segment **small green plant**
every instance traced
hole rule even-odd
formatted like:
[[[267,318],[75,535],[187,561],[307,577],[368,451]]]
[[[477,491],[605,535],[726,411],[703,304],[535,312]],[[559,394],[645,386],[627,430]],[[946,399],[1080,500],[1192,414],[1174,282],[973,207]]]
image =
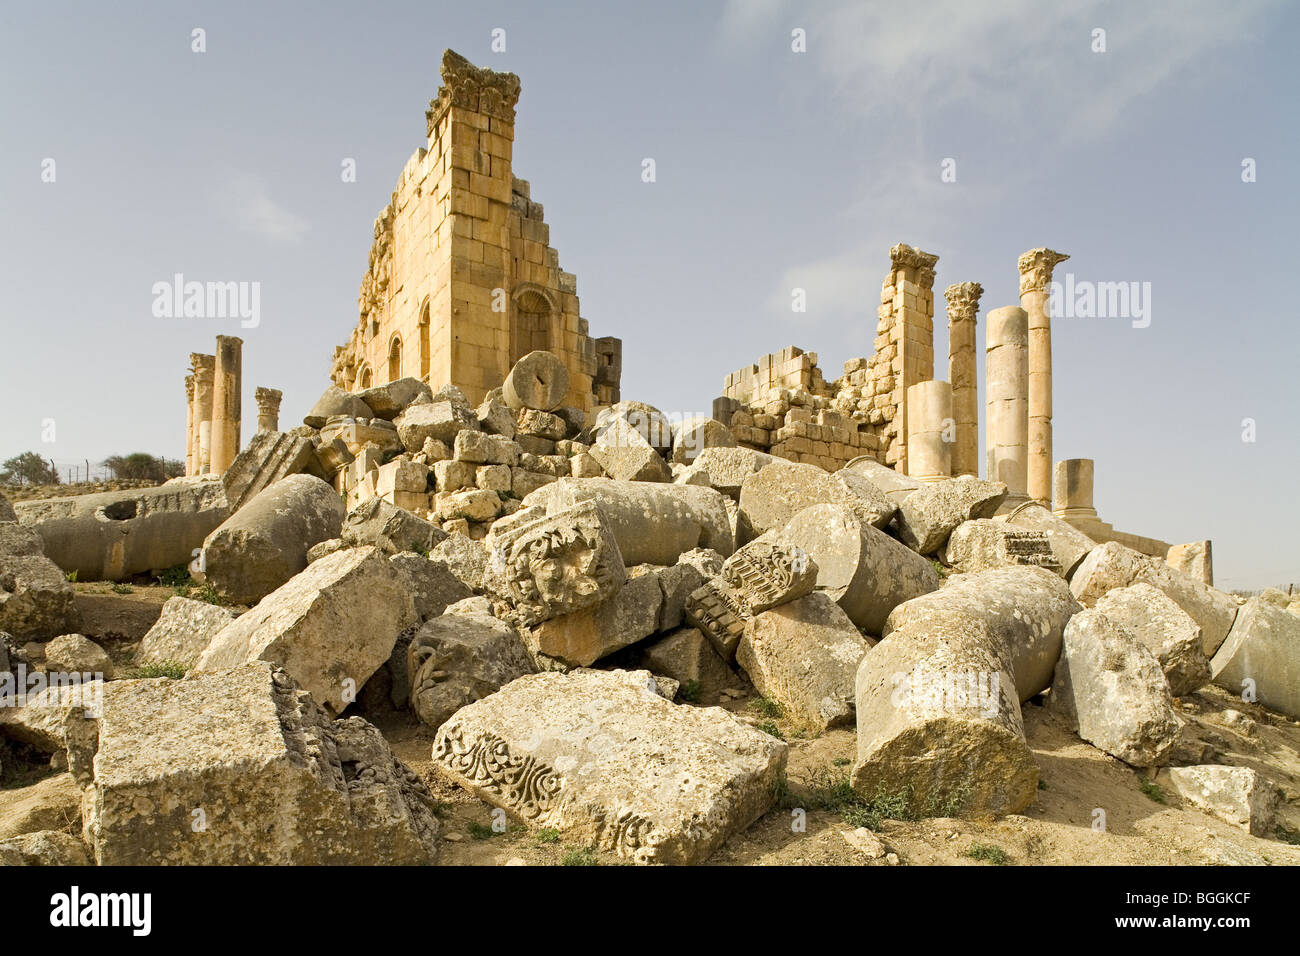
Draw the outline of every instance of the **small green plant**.
[[[953,789],[942,802],[935,795],[919,806],[910,787],[891,793],[881,788],[869,799],[855,791],[848,778],[824,768],[809,774],[801,793],[796,795],[787,791],[783,805],[789,807],[802,805],[838,813],[850,826],[879,830],[887,819],[913,821],[928,817],[955,817],[961,814],[969,800],[969,785],[965,784]]]
[[[156,575],[156,580],[164,587],[176,588],[187,587],[193,583],[187,565],[181,564],[162,571]]]
[[[536,833],[538,844],[554,844],[558,842],[560,838],[560,834],[557,830],[550,828],[543,828]]]
[[[785,739],[778,727],[770,721],[766,721],[755,725],[757,729],[779,739]]]
[[[434,801],[430,808],[433,814],[440,819],[446,817],[450,811],[450,805],[443,801]]]
[[[852,762],[851,758],[845,757],[836,757],[832,762],[835,767],[849,766]]]
[[[472,821],[468,826],[469,833],[474,840],[487,840],[499,834],[491,826]]]
[[[133,593],[133,589],[128,585],[124,583],[118,582],[111,585],[111,592],[118,594],[129,594]]]
[[[167,678],[179,680],[184,677],[187,669],[185,665],[172,661],[167,661],[140,666],[132,671],[132,676],[140,679]]]
[[[225,599],[220,595],[211,584],[206,584],[198,589],[187,589],[188,593],[182,596],[187,596],[195,600],[219,606],[226,604]]]
[[[1293,846],[1300,846],[1300,831],[1291,829],[1280,823],[1276,824],[1276,838],[1280,841]]]
[[[683,700],[689,703],[699,703],[701,696],[701,686],[698,680],[692,679],[683,684],[680,689],[680,694]]]
[[[1048,789],[1048,786],[1045,781],[1040,778],[1037,785],[1037,790],[1044,791]]]
[[[76,583],[78,579],[78,570],[74,570],[66,573],[65,576],[66,581],[70,583]]]
[[[1163,789],[1158,785],[1145,776],[1139,776],[1139,788],[1143,794],[1153,801],[1162,804],[1166,804],[1167,800]]]
[[[561,861],[561,866],[595,866],[600,864],[592,848],[583,848],[581,849],[570,849],[566,851]]]
[[[967,851],[966,856],[970,858],[986,862],[996,866],[1002,866],[1009,864],[1009,857],[1005,850],[995,845],[978,843],[973,843]]]
[[[767,697],[761,697],[753,700],[750,705],[752,709],[762,716],[774,719],[778,719],[784,716],[784,709],[780,703]]]
[[[932,565],[938,576],[941,580],[949,576],[951,572],[949,568],[945,566],[937,559],[932,558],[931,561]]]

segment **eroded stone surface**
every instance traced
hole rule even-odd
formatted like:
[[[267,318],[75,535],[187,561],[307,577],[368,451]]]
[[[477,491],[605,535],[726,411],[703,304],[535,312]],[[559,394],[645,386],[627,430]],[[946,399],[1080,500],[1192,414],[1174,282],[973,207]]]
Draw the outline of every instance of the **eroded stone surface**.
[[[437,728],[462,707],[496,691],[504,684],[536,670],[516,630],[487,613],[443,614],[430,620],[414,634],[407,649],[407,671],[410,681],[410,706],[424,724]]]
[[[1106,592],[1094,605],[1095,609],[1125,628],[1136,637],[1154,654],[1161,665],[1174,696],[1188,695],[1211,680],[1210,665],[1202,650],[1201,629],[1189,615],[1162,591],[1146,582]]]
[[[333,720],[286,675],[266,662],[254,662],[224,672],[178,681],[166,679],[118,681],[107,685],[92,781],[84,805],[84,837],[99,865],[166,864],[239,865],[429,864],[436,858],[438,826],[429,789],[393,755],[377,729],[360,718]],[[204,815],[208,825],[195,828],[195,810]]]
[[[608,672],[581,670],[567,674],[545,673],[522,677],[492,695],[461,709],[438,730],[432,758],[440,771],[481,798],[534,826],[558,829],[570,843],[609,850],[639,863],[687,864],[702,861],[730,835],[745,827],[772,806],[788,750],[783,742],[743,724],[720,709],[673,705],[653,690],[649,672]]]

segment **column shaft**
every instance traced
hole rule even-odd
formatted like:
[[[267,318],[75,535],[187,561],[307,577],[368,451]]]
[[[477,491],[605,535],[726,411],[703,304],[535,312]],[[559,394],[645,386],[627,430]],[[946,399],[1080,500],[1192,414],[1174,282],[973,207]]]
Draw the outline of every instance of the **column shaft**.
[[[195,387],[194,405],[195,413],[195,474],[200,475],[211,473],[211,433],[212,429],[215,356],[195,353],[190,356],[194,371]]]
[[[222,475],[233,461],[240,448],[242,339],[231,336],[217,336],[217,342],[213,391],[213,413],[211,448],[211,471]]]
[[[951,389],[954,436],[951,452],[951,467],[953,476],[971,475],[978,476],[978,413],[976,323],[982,287],[977,281],[950,285],[945,292],[949,322],[949,381]]]
[[[910,386],[907,391],[907,401],[909,421],[907,452],[908,475],[924,482],[938,481],[952,476],[952,457],[954,426],[951,388],[948,382],[932,380]]]
[[[1048,508],[1052,508],[1052,365],[1049,296],[1053,268],[1069,256],[1044,248],[1037,248],[1022,254],[1019,259],[1021,305],[1028,315],[1029,339],[1028,449],[1027,488],[1029,496]]]
[[[988,313],[986,335],[986,478],[1007,483],[1009,493],[1002,510],[1022,503],[1027,497],[1028,400],[1028,318],[1024,309],[1015,306],[996,309]]]

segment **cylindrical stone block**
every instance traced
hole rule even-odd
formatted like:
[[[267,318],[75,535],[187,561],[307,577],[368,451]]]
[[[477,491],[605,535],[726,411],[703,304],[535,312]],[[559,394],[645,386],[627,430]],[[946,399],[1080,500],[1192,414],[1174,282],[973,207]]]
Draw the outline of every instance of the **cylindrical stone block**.
[[[952,392],[948,382],[932,380],[911,385],[907,390],[909,428],[907,442],[908,476],[924,482],[933,482],[952,477],[952,441],[954,437],[954,423],[952,415]]]
[[[280,390],[263,387],[257,387],[254,397],[257,404],[257,432],[278,432],[278,418],[282,395]]]
[[[986,431],[987,479],[1005,482],[1009,488],[1003,508],[1013,507],[1027,497],[1028,396],[1028,316],[1024,309],[1012,306],[993,310],[988,314],[986,336]]]
[[[1049,300],[1053,269],[1070,256],[1046,248],[1036,248],[1023,253],[1018,260],[1021,306],[1027,312],[1029,335],[1028,341],[1029,359],[1027,491],[1029,496],[1050,509],[1052,505],[1052,360]]]
[[[1097,513],[1093,501],[1094,479],[1094,459],[1069,459],[1056,462],[1055,466],[1053,495],[1056,506],[1055,513],[1060,516],[1086,516],[1095,517]]]
[[[837,602],[854,624],[872,634],[880,634],[889,614],[900,604],[936,590],[939,586],[939,578],[928,560],[873,526],[853,508],[845,505],[822,504],[803,509],[787,524],[781,534],[785,540],[802,548],[818,567],[817,587]]]
[[[196,474],[207,474],[211,472],[211,431],[213,412],[213,403],[215,356],[196,354],[190,355],[194,370],[195,384],[194,406],[195,410],[196,459]]]
[[[237,455],[240,445],[242,339],[231,336],[217,336],[217,344],[213,385],[213,400],[211,451],[211,471],[216,474],[223,474]]]

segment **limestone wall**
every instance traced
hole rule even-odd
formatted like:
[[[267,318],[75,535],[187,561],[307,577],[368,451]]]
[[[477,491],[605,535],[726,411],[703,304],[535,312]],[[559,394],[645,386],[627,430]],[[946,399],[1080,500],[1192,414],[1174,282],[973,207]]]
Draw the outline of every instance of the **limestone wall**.
[[[477,68],[448,50],[442,64],[443,85],[426,113],[428,142],[406,164],[390,201],[375,221],[372,247],[358,302],[359,320],[347,344],[336,349],[330,376],[335,383],[353,391],[412,375],[436,387],[452,382],[475,402],[501,383],[515,361],[530,350],[546,349],[562,357],[570,372],[571,391],[564,404],[589,410],[597,399],[598,350],[580,313],[576,277],[560,269],[558,253],[550,245],[542,204],[533,201],[529,183],[514,176],[512,166],[515,108],[520,89],[518,76]],[[605,396],[618,392],[618,382],[606,363],[602,384]]]

